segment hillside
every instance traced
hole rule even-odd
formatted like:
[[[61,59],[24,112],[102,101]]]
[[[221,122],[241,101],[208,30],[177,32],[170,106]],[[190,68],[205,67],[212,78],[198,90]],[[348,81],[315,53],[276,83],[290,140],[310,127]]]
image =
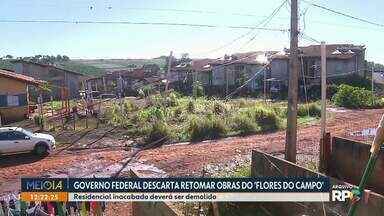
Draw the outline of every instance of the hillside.
[[[148,59],[79,59],[57,62],[55,62],[56,66],[69,70],[75,71],[81,73],[85,75],[94,76],[100,76],[104,74],[108,71],[127,69],[138,67],[140,67],[145,64],[157,64],[162,69],[165,64],[165,57],[158,57],[160,58]],[[13,59],[0,59],[0,69],[4,69],[13,70],[15,65],[10,61]]]
[[[165,57],[158,57],[160,58],[148,59],[85,59],[71,60],[70,62],[78,64],[96,67],[100,69],[102,69],[106,71],[113,70],[127,69],[137,67],[139,67],[146,64],[155,64],[159,65],[160,68],[163,68],[165,64]]]

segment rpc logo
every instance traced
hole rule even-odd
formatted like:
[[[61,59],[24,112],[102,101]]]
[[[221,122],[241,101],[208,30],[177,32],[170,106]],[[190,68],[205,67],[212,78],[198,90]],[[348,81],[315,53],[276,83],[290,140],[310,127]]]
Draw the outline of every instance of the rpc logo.
[[[348,199],[351,200],[354,198],[354,194],[355,193],[351,192],[355,190],[351,185],[333,185],[332,190],[332,201],[340,201],[344,202]],[[356,192],[358,191],[354,191]]]
[[[343,202],[347,200],[345,199],[352,199],[353,197],[353,193],[351,191],[347,190],[332,190],[332,201],[343,201]]]

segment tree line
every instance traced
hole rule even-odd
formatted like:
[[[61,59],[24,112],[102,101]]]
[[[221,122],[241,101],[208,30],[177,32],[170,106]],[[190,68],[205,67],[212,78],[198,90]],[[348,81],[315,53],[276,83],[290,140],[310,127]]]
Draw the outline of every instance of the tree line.
[[[15,57],[11,55],[8,54],[0,58],[2,60],[23,60],[32,62],[36,63],[47,64],[52,65],[58,62],[66,62],[70,61],[70,58],[68,56],[64,55],[38,55],[22,57]]]

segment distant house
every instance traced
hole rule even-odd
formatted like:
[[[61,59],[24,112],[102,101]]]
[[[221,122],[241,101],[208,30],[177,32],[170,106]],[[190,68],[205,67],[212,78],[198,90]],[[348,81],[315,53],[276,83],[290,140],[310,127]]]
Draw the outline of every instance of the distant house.
[[[211,63],[213,63],[217,60],[209,59],[193,59],[191,64],[193,73],[193,79],[194,81],[198,81],[205,87],[211,87],[213,82],[213,75]]]
[[[263,52],[261,51],[259,52],[237,53],[218,61],[211,63],[213,73],[212,77],[212,85],[220,87],[227,89],[236,88],[246,83],[247,83],[245,88],[249,91],[254,91],[262,89],[262,82],[263,76],[267,69],[266,65],[268,64],[267,60],[267,56],[270,56],[269,52]]]
[[[117,94],[120,87],[124,95],[134,94],[138,88],[151,83],[158,82],[160,79],[160,69],[157,65],[153,64],[149,64],[138,68],[114,70],[108,72],[104,75],[99,77],[87,79],[85,83],[87,88],[95,92],[104,93],[108,93]]]
[[[79,97],[79,91],[82,85],[82,81],[87,78],[85,75],[72,71],[56,67],[52,65],[48,65],[37,63],[21,60],[15,60],[14,62],[15,64],[14,69],[16,73],[22,74],[28,76],[34,77],[34,78],[46,81],[52,85],[52,90],[51,95],[56,99],[60,99],[62,92],[62,88],[68,89],[68,97],[71,99]],[[49,95],[45,95],[45,99],[46,97]]]
[[[187,63],[183,63],[172,67],[169,74],[167,74],[167,79],[170,84],[171,88],[175,88],[179,90],[187,90],[191,88],[193,82],[198,81],[205,87],[209,87],[212,86],[212,68],[210,64],[216,61],[216,59],[193,59]]]
[[[5,70],[0,70],[0,117],[2,124],[4,124],[25,119],[28,115],[29,93],[30,86],[40,86],[44,81],[34,79],[34,78],[9,71]]]
[[[330,78],[341,77],[353,74],[365,76],[365,47],[351,44],[326,44],[327,72],[327,77]],[[321,61],[320,45],[310,45],[312,46],[299,47],[299,64],[300,70],[299,76],[301,80],[304,74],[307,85],[320,84]],[[270,57],[270,74],[268,78],[276,84],[288,86],[289,62],[289,49],[284,52],[275,54]]]
[[[206,92],[211,93],[228,93],[228,91],[232,90],[246,83],[244,90],[251,91],[256,91],[262,88],[262,79],[264,74],[267,70],[267,63],[268,56],[276,52],[261,52],[236,53],[219,59],[193,59],[188,63],[183,63],[176,66],[172,67],[170,74],[168,75],[168,79],[172,86],[174,88],[182,90],[190,90],[193,82],[199,81],[204,87]]]

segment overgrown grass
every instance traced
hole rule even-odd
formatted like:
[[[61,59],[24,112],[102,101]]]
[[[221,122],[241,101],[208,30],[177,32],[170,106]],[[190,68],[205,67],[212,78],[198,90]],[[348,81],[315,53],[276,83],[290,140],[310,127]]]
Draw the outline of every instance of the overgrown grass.
[[[190,119],[188,131],[190,136],[191,141],[199,141],[207,139],[214,139],[226,136],[228,129],[225,120],[223,120],[216,116],[212,115],[210,115],[205,118],[201,117],[197,117]]]
[[[244,165],[236,168],[236,169],[233,174],[233,177],[251,177],[251,166],[250,164],[246,164]]]
[[[314,117],[320,117],[321,115],[321,108],[319,104],[314,102],[306,104],[300,104],[298,107],[298,116],[303,117],[307,116]]]
[[[210,139],[215,139],[229,136],[246,135],[276,131],[285,128],[284,124],[286,117],[286,104],[282,103],[272,103],[266,104],[262,101],[245,99],[239,99],[227,101],[202,97],[188,97],[173,92],[166,94],[162,94],[152,95],[146,98],[146,104],[140,107],[127,101],[122,108],[117,105],[113,105],[106,111],[106,119],[108,119],[109,123],[127,128],[130,136],[138,138],[144,143],[152,143],[162,139],[165,142],[192,141],[200,141]],[[307,113],[307,107],[312,115],[316,116],[318,113],[318,104],[309,104],[302,113]],[[300,118],[308,118],[307,114]]]

